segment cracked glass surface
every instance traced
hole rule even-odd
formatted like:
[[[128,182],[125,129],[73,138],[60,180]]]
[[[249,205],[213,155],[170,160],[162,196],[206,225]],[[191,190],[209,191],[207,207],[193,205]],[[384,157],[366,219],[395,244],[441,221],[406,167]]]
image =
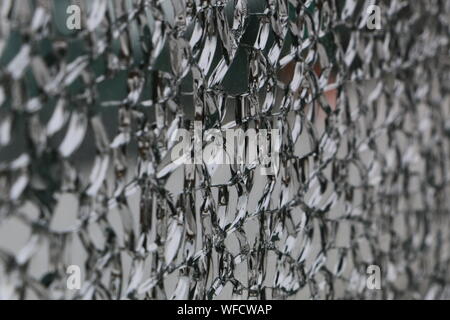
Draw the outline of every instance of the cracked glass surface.
[[[411,1],[301,0],[165,0],[21,1],[0,0],[0,299],[299,299],[450,299],[450,185],[450,44],[450,2],[446,0]],[[274,175],[262,175],[252,164],[209,165],[175,165],[170,156],[178,129],[194,129],[194,121],[201,121],[203,129],[280,129],[280,163]],[[68,30],[66,8],[73,3],[81,7],[81,30]],[[380,6],[382,30],[369,30],[366,9],[371,3]],[[70,264],[82,269],[82,289],[70,290],[66,286]],[[381,268],[381,290],[367,288],[367,268],[373,264]]]

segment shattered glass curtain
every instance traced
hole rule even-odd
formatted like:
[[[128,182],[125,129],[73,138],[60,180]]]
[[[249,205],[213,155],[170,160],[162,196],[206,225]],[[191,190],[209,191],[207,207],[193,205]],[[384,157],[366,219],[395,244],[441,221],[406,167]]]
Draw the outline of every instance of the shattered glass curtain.
[[[96,0],[92,1],[0,0],[0,298],[5,299],[293,299],[337,299],[341,298],[388,299],[450,299],[450,186],[450,60],[449,56],[450,8],[449,0],[229,0]],[[280,133],[280,161],[273,175],[262,175],[256,166],[244,163],[212,167],[205,164],[175,165],[169,156],[178,129],[193,130],[194,121],[201,121],[201,129],[278,129]],[[78,291],[67,288],[67,268],[73,265],[81,267],[82,285]],[[79,5],[82,28],[70,31],[66,25],[68,5]],[[374,265],[381,269],[381,284],[378,290],[367,288],[367,267]],[[368,5],[379,7],[381,28],[368,28]]]

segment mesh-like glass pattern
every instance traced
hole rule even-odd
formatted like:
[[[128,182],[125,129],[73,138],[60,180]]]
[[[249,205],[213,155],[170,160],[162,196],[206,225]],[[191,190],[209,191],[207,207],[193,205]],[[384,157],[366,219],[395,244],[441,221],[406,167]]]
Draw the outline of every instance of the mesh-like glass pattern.
[[[450,61],[449,56],[450,4],[448,0],[407,1],[307,0],[170,0],[18,1],[0,0],[0,294],[1,298],[102,299],[212,299],[216,298],[259,299],[311,298],[316,299],[351,298],[450,298],[450,200]],[[280,129],[280,161],[275,175],[262,175],[255,164],[207,165],[175,165],[170,157],[178,127],[193,130],[195,120],[202,122],[202,129]],[[68,265],[80,265],[83,279],[80,291],[66,288]],[[71,3],[81,6],[81,30],[66,29],[67,8]],[[370,290],[366,285],[368,265],[381,267],[381,290]],[[372,3],[380,7],[382,29],[370,29],[366,8]]]

